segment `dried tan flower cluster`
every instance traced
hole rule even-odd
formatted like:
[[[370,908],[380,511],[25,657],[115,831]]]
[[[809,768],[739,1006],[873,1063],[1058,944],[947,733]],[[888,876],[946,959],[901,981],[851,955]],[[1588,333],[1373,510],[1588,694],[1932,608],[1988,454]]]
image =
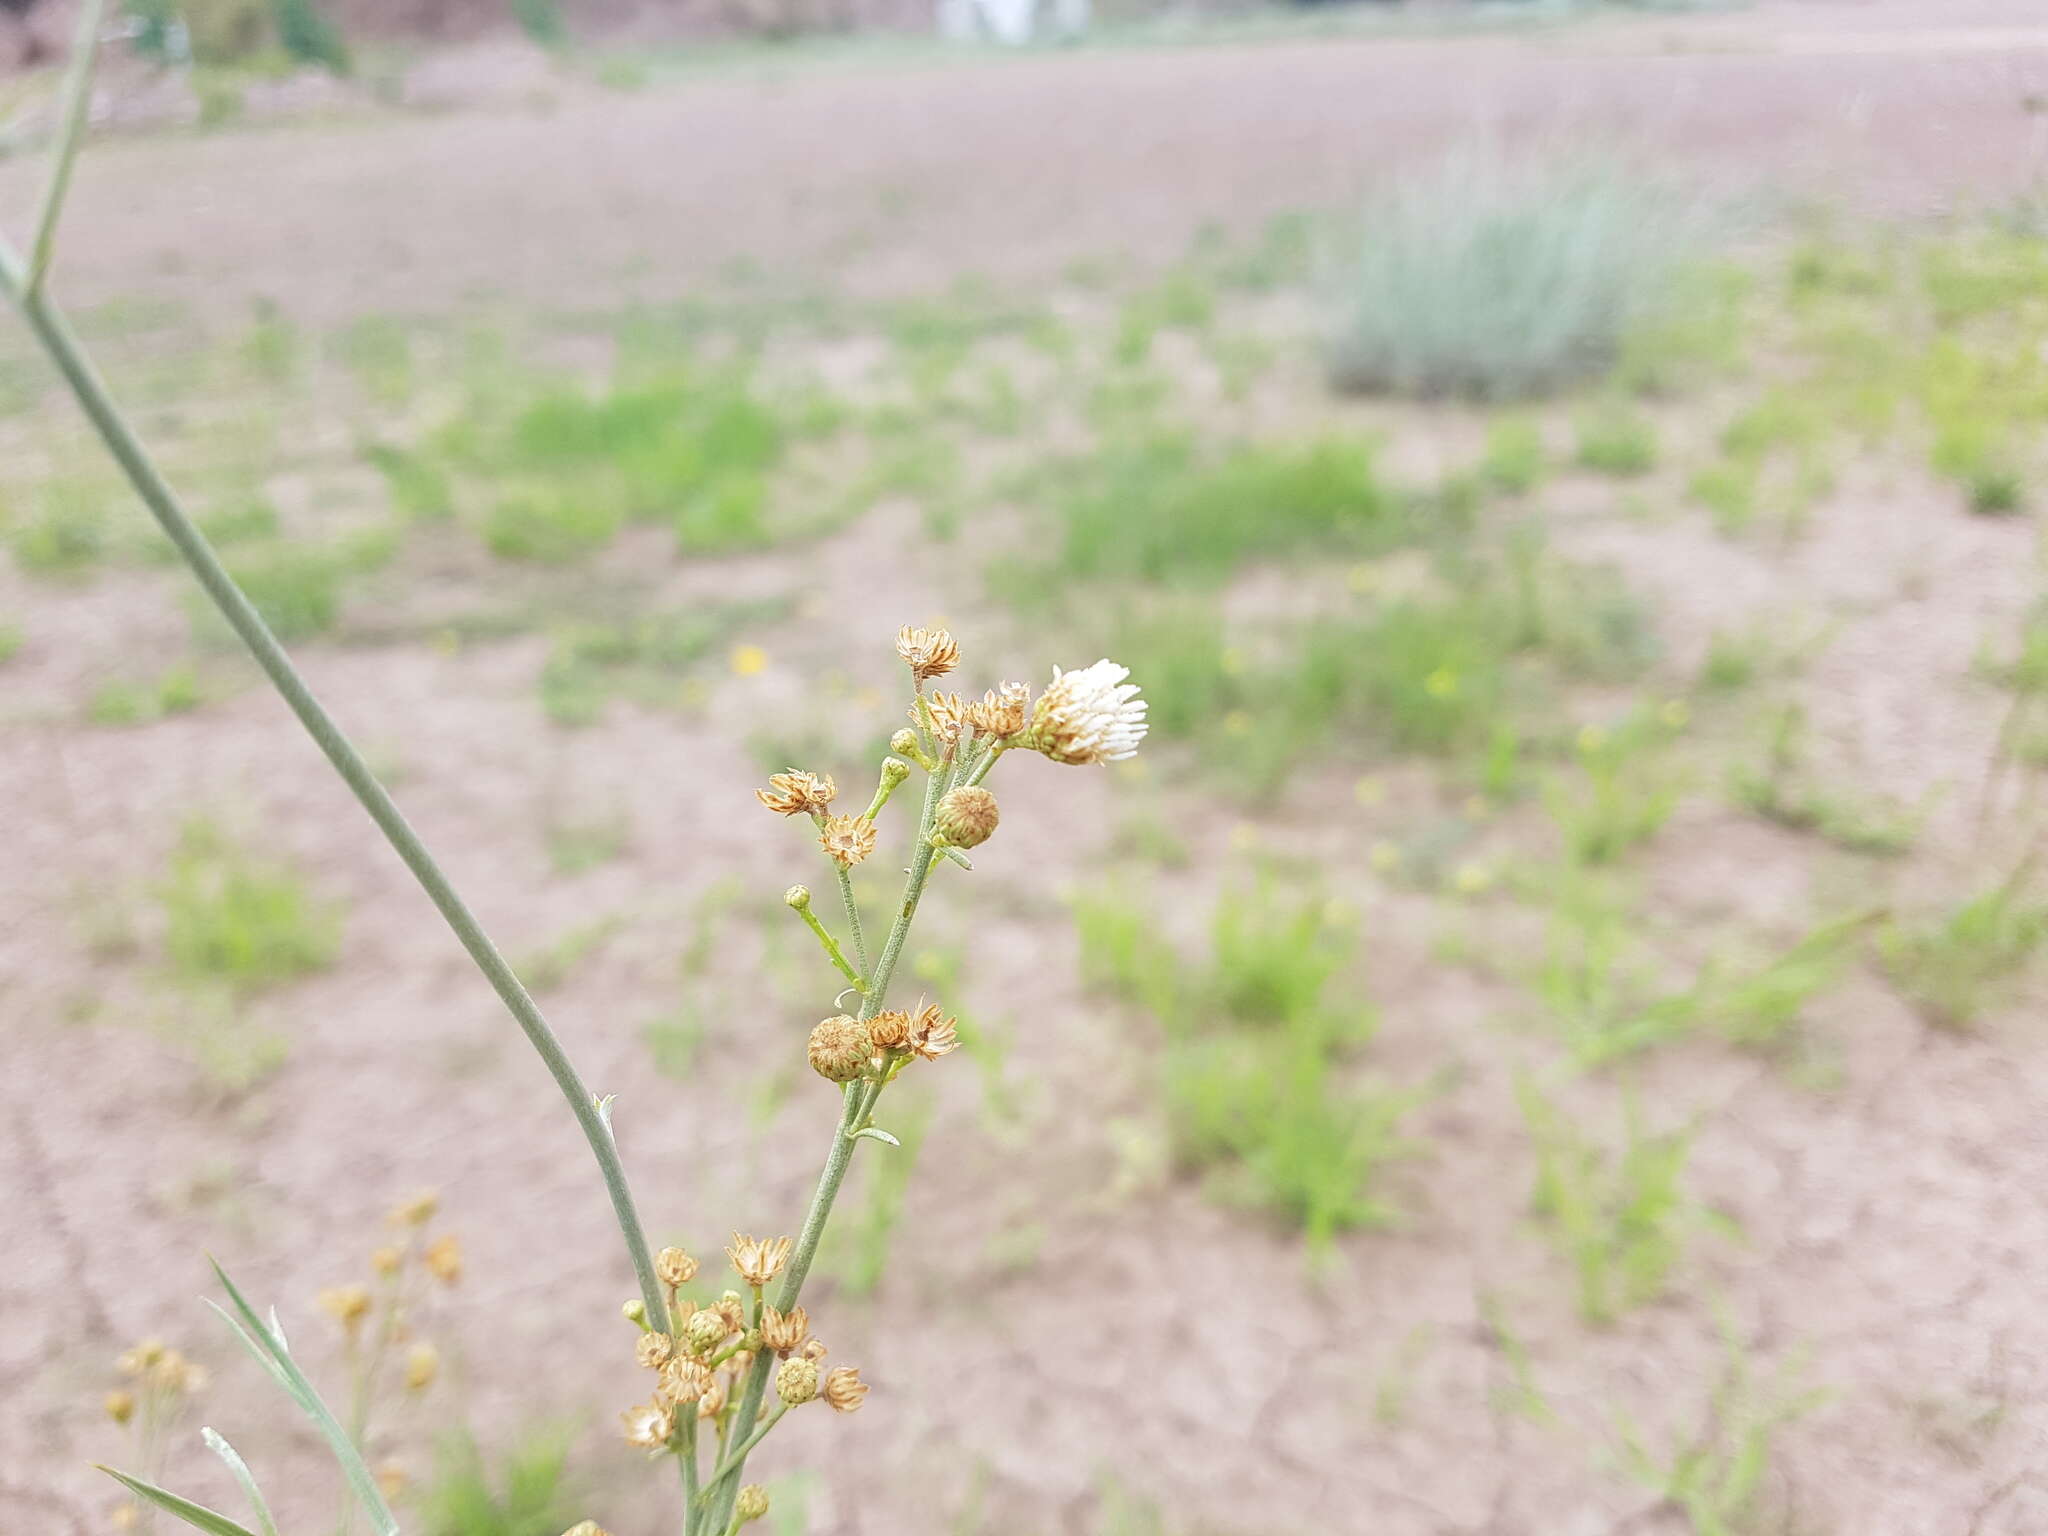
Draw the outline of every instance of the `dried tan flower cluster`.
[[[651,1398],[624,1411],[620,1416],[626,1442],[656,1454],[672,1448],[691,1422],[708,1421],[723,1427],[757,1358],[767,1352],[782,1361],[781,1372],[797,1367],[791,1380],[809,1374],[813,1396],[822,1395],[838,1412],[856,1411],[867,1390],[856,1369],[839,1367],[820,1381],[817,1362],[827,1354],[826,1346],[810,1333],[807,1309],[794,1305],[786,1314],[762,1299],[759,1292],[782,1274],[794,1246],[789,1236],[761,1239],[736,1232],[725,1252],[740,1280],[756,1294],[751,1311],[745,1297],[731,1289],[701,1307],[676,1292],[699,1272],[696,1261],[678,1247],[662,1249],[656,1265],[669,1292],[667,1331],[646,1329],[635,1342],[635,1363],[657,1375]]]
[[[874,1082],[891,1081],[912,1056],[932,1062],[958,1048],[957,1019],[945,1016],[937,1005],[926,1005],[914,1015],[901,1010],[883,1010],[865,1022],[844,1013],[821,1021],[812,1031],[807,1052],[812,1068],[831,1082],[846,1083],[864,1079]]]
[[[791,768],[786,772],[770,775],[768,788],[755,790],[757,798],[769,809],[785,816],[800,814],[823,816],[838,792],[830,775],[821,776]]]
[[[899,631],[896,641],[897,652],[919,683],[951,672],[958,665],[958,646],[948,630],[906,626]]]
[[[842,868],[848,869],[861,863],[874,851],[877,843],[877,833],[873,821],[864,816],[838,815],[827,818],[821,827],[819,843],[826,855]]]

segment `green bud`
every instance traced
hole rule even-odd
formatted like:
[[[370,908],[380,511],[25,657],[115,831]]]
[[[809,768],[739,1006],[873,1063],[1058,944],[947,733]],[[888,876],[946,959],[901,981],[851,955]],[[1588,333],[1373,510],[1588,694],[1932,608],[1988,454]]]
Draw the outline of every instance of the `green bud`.
[[[883,762],[881,771],[884,787],[891,791],[909,777],[912,770],[909,764],[896,757],[886,757]]]
[[[648,1328],[647,1313],[644,1302],[637,1297],[627,1301],[622,1305],[621,1312],[625,1319],[644,1330]]]
[[[790,1407],[799,1406],[817,1397],[819,1373],[816,1363],[798,1354],[785,1360],[776,1373],[775,1385],[778,1396],[783,1403]]]
[[[896,731],[890,739],[889,746],[891,751],[906,756],[919,756],[919,740],[915,731],[906,727]]]
[[[786,905],[798,911],[806,910],[810,904],[811,894],[807,887],[800,883],[787,888],[784,898]]]
[[[684,1337],[692,1354],[707,1357],[722,1344],[731,1331],[726,1321],[718,1312],[706,1309],[693,1313],[685,1326]]]
[[[769,1495],[760,1484],[747,1484],[740,1489],[734,1505],[735,1519],[742,1525],[764,1517],[768,1513],[770,1505]]]

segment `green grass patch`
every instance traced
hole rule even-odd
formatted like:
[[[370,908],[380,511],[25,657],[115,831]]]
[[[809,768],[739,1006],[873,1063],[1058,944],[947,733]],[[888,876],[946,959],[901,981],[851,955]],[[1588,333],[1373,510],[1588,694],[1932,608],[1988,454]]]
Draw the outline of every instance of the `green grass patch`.
[[[337,951],[340,926],[338,911],[313,896],[300,875],[282,863],[266,860],[237,845],[210,822],[195,817],[184,824],[167,873],[155,890],[166,921],[165,944],[174,973],[184,980],[254,990],[290,981],[330,965]]]

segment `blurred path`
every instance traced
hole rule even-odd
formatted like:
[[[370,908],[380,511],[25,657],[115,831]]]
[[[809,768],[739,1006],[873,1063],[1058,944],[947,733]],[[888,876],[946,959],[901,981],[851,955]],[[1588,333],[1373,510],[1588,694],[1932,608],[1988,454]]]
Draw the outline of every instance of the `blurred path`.
[[[2033,179],[2048,145],[2048,18],[2037,4],[1787,3],[1701,18],[1627,18],[1522,35],[1306,41],[1032,56],[695,78],[620,95],[565,81],[554,105],[98,143],[80,176],[62,272],[65,288],[86,300],[145,289],[240,305],[267,293],[317,321],[359,310],[432,306],[479,292],[521,297],[671,293],[690,275],[745,255],[769,268],[822,267],[855,286],[909,287],[971,269],[1030,278],[1084,254],[1174,255],[1201,223],[1341,204],[1387,163],[1473,133],[1597,140],[1703,165],[1717,177],[1908,214],[2010,194]],[[0,206],[32,205],[33,165],[0,166]]]

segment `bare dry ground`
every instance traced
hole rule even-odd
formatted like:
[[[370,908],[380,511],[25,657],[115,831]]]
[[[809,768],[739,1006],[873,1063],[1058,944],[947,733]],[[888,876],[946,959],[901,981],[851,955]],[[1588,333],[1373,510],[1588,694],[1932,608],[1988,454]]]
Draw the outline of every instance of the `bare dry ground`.
[[[858,1417],[794,1425],[769,1456],[824,1472],[785,1503],[814,1532],[1643,1533],[1695,1528],[1620,1465],[1624,1433],[1683,1446],[1715,1404],[1764,1415],[1775,1370],[1830,1395],[1776,1435],[1758,1529],[1865,1536],[2046,1531],[2048,1054],[2025,1008],[1964,1036],[1931,1031],[1866,968],[1814,1004],[1825,1067],[1804,1074],[1710,1043],[1650,1057],[1634,1090],[1664,1118],[1698,1117],[1693,1182],[1744,1234],[1690,1262],[1674,1295],[1594,1331],[1574,1315],[1568,1274],[1532,1232],[1514,1070],[1532,1060],[1526,994],[1450,951],[1501,930],[1368,871],[1367,848],[1427,798],[1396,771],[1378,807],[1334,769],[1263,813],[1222,808],[1171,773],[1142,776],[1022,767],[1003,786],[1006,829],[932,938],[967,958],[966,1008],[1009,1029],[1003,1113],[964,1063],[941,1083],[886,1280],[862,1299],[828,1266],[813,1309],[839,1360],[862,1363],[877,1392]],[[222,335],[266,298],[310,330],[362,316],[672,301],[741,261],[859,293],[934,293],[969,272],[1035,295],[1082,260],[1168,261],[1204,226],[1343,204],[1377,171],[1474,132],[1614,144],[1751,189],[1887,216],[1990,203],[2033,182],[2048,131],[2048,34],[2031,5],[1778,4],[1743,13],[1486,36],[1082,52],[945,66],[782,67],[665,81],[623,97],[570,80],[535,104],[96,143],[80,175],[61,288],[78,305],[171,300]],[[616,1312],[631,1283],[581,1141],[485,989],[274,700],[255,688],[129,731],[81,727],[75,701],[118,660],[184,646],[181,578],[131,568],[56,587],[7,569],[0,601],[29,637],[2,677],[10,844],[0,888],[0,991],[6,1018],[5,1210],[16,1251],[0,1275],[0,1530],[97,1532],[110,1502],[87,1462],[117,1453],[98,1404],[113,1353],[145,1332],[176,1338],[216,1367],[201,1413],[268,1469],[289,1525],[312,1530],[331,1508],[314,1453],[228,1356],[198,1304],[209,1250],[315,1340],[314,1290],[357,1273],[396,1195],[433,1184],[468,1250],[464,1282],[433,1322],[460,1387],[409,1418],[416,1478],[422,1433],[463,1416],[498,1440],[550,1409],[582,1416],[593,1513],[618,1534],[658,1530],[670,1489],[610,1444],[611,1414],[639,1391]],[[831,1096],[786,1063],[829,988],[778,974],[811,959],[740,934],[732,961],[690,981],[706,1032],[684,1079],[657,1072],[646,1028],[685,1000],[676,954],[737,878],[755,903],[814,873],[788,828],[750,808],[762,737],[863,739],[894,710],[886,637],[899,622],[950,619],[986,677],[1038,672],[1060,638],[983,610],[978,567],[893,502],[817,540],[648,571],[629,540],[590,577],[673,607],[785,598],[789,616],[749,631],[766,669],[714,667],[687,711],[615,707],[583,731],[549,729],[534,691],[543,638],[307,647],[304,662],[330,707],[395,769],[398,796],[509,952],[530,955],[601,914],[621,922],[545,1001],[588,1080],[609,1093],[652,1232],[711,1253],[729,1229],[793,1226],[813,1176]],[[1299,1238],[1164,1172],[1144,1038],[1078,981],[1066,896],[1117,863],[1115,830],[1140,805],[1177,824],[1192,859],[1158,885],[1176,932],[1246,847],[1308,863],[1361,918],[1387,1076],[1444,1083],[1410,1127],[1428,1150],[1399,1174],[1402,1221],[1308,1262]],[[1583,475],[1550,490],[1562,547],[1615,562],[1651,603],[1675,668],[1691,670],[1714,628],[1801,607],[1836,625],[1800,691],[1825,751],[1902,800],[1945,786],[1911,875],[1939,887],[1980,858],[1978,792],[2003,705],[1969,676],[1985,626],[2021,614],[2037,589],[2032,523],[1965,518],[1916,483],[1850,467],[1798,544],[1730,543],[1695,519],[1643,520]],[[185,813],[201,810],[298,867],[348,915],[340,963],[254,1005],[287,1054],[255,1087],[224,1095],[163,1037],[150,900]],[[1679,933],[1728,915],[1793,932],[1868,872],[1698,794],[1643,856],[1655,914]],[[631,824],[623,854],[570,877],[552,867],[541,831],[569,806]],[[316,514],[319,451],[348,451],[354,422],[337,407],[268,478]],[[488,598],[489,575],[449,554],[435,596]],[[193,1448],[173,1481],[224,1505],[231,1493]],[[152,416],[239,409],[199,381]],[[0,206],[29,207],[35,166],[0,166]],[[1593,1122],[1620,1102],[1606,1081],[1561,1090]],[[1389,455],[1428,458],[1469,424],[1425,427]],[[1318,412],[1305,363],[1274,409]],[[41,441],[10,423],[9,454],[33,465]],[[1338,420],[1398,429],[1408,416],[1359,408]],[[1731,1398],[1731,1355],[1767,1385]],[[90,938],[134,921],[134,949]]]

